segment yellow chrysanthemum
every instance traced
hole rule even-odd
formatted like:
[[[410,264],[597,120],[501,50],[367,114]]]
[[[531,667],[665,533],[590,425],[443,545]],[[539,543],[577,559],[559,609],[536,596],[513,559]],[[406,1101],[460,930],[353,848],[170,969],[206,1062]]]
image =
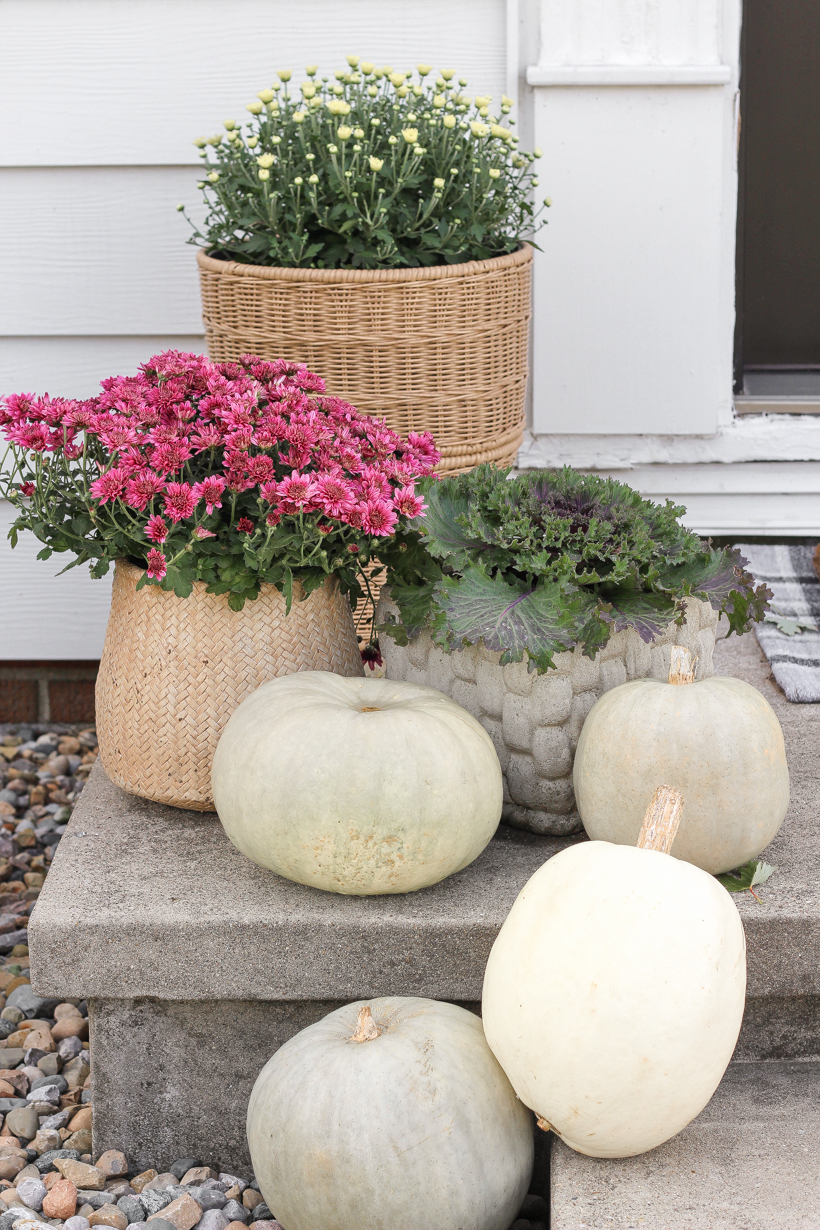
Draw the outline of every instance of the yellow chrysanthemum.
[[[448,129],[454,128],[456,124],[456,117],[450,114],[445,114],[442,119],[443,126]]]
[[[408,144],[415,145],[418,140],[418,130],[415,128],[407,128],[402,130],[402,135],[404,139]]]
[[[246,105],[246,110],[255,115],[257,115],[261,113],[263,109],[263,103],[256,101]]]
[[[433,182],[435,188],[439,189],[443,189],[445,186],[445,179],[436,177]]]
[[[270,171],[264,168],[263,168],[258,171],[258,176],[260,180],[265,181],[270,178]]]
[[[342,125],[338,128],[337,133],[338,137],[343,141],[348,140],[352,135],[353,131],[350,127]]]
[[[370,169],[374,172],[380,171],[384,165],[384,161],[372,155],[369,160]]]
[[[349,114],[351,109],[350,105],[343,100],[338,98],[332,98],[327,103],[327,107],[331,114],[343,116]]]
[[[256,158],[257,165],[263,168],[268,168],[274,164],[274,156],[269,153],[265,153]]]
[[[275,95],[273,90],[269,89],[265,89],[258,92],[257,97],[262,103],[267,104],[273,101]]]

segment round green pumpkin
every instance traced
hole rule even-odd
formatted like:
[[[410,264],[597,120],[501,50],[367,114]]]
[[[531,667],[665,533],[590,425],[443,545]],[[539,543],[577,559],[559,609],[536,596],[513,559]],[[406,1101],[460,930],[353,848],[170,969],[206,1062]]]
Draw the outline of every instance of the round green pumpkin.
[[[213,796],[218,814],[231,841],[250,859],[294,881],[339,893],[363,895],[407,892],[431,885],[472,863],[490,841],[500,821],[503,791],[501,770],[493,744],[481,725],[455,702],[433,688],[379,679],[346,678],[325,672],[301,672],[272,680],[255,691],[235,711],[221,736],[212,767]]]
[[[256,1081],[249,1104],[247,1130],[253,1168],[268,1207],[288,1230],[508,1230],[528,1189],[533,1166],[533,1119],[516,1095],[485,1040],[480,1018],[453,1004],[418,998],[382,998],[343,1006],[288,1040],[272,1057]]]

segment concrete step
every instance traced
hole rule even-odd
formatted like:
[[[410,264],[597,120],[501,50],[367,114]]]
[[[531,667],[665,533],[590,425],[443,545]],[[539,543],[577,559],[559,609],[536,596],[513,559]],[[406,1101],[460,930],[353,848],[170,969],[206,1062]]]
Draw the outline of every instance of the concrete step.
[[[697,1119],[675,1138],[647,1154],[628,1159],[606,1160],[583,1157],[553,1137],[551,1160],[551,1230],[742,1230],[817,1230],[820,1225],[820,1061],[756,1061],[732,1063],[713,1099]]]

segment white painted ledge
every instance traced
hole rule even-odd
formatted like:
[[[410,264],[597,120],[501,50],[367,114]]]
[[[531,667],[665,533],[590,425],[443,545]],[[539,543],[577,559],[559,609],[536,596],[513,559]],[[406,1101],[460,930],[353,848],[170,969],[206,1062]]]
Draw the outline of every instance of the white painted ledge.
[[[722,64],[702,65],[538,65],[527,67],[526,78],[528,84],[536,87],[607,86],[720,86],[728,84],[733,79],[731,66]]]

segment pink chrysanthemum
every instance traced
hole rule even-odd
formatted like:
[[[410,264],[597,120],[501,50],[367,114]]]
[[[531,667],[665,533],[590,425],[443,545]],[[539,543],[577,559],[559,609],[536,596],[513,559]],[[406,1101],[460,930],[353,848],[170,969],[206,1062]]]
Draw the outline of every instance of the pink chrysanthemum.
[[[121,495],[125,487],[127,476],[123,470],[115,467],[111,469],[92,482],[89,489],[92,496],[102,504],[113,501]]]
[[[393,533],[397,522],[397,516],[391,505],[384,500],[368,500],[367,502],[358,506],[361,512],[361,527],[365,533],[377,536],[388,536]]]
[[[341,478],[331,474],[320,474],[315,481],[315,499],[318,505],[327,516],[338,518],[343,518],[355,505],[355,495],[350,485]]]
[[[162,580],[166,574],[167,568],[165,557],[159,550],[152,548],[148,551],[147,560],[147,574],[149,578],[157,580]]]
[[[239,533],[249,534],[253,533],[255,527],[253,521],[246,517],[241,517],[237,523],[237,529]]]
[[[167,483],[164,501],[164,510],[171,520],[175,523],[192,516],[197,502],[191,485],[187,483]]]
[[[196,538],[201,540],[216,537],[215,533],[206,529],[204,526],[197,526],[194,532]]]
[[[125,500],[128,505],[140,511],[145,509],[150,499],[164,491],[165,483],[162,477],[150,471],[146,470],[136,474],[128,480],[125,491]]]
[[[311,478],[294,470],[289,477],[285,477],[278,485],[278,495],[281,502],[281,510],[288,513],[293,513],[307,510],[311,507],[315,488]]]
[[[36,488],[34,483],[30,481],[21,484],[19,489],[22,495],[29,497],[34,494]]]
[[[145,527],[144,531],[146,536],[150,541],[160,544],[164,542],[168,534],[168,526],[162,516],[155,514],[150,517]]]
[[[152,451],[150,458],[151,464],[155,470],[165,473],[179,470],[191,456],[191,450],[187,440],[177,440],[157,445]]]
[[[410,518],[414,518],[420,515],[427,507],[421,498],[416,495],[413,485],[409,485],[396,490],[393,495],[393,506],[398,513]]]
[[[214,475],[208,477],[193,486],[193,493],[195,500],[205,500],[207,515],[211,514],[215,508],[221,508],[221,498],[226,486],[226,480],[220,476]]]

